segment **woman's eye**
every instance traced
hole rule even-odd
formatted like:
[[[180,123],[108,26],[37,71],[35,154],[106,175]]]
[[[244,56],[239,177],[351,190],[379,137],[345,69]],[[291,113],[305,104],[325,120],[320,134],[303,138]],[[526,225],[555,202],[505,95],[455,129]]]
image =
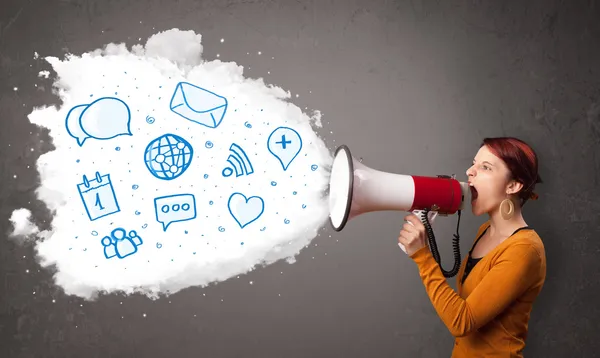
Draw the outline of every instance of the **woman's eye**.
[[[488,166],[484,164],[479,167],[482,168],[485,170],[488,170],[492,169]],[[472,166],[474,166],[477,164],[473,163],[472,162]]]

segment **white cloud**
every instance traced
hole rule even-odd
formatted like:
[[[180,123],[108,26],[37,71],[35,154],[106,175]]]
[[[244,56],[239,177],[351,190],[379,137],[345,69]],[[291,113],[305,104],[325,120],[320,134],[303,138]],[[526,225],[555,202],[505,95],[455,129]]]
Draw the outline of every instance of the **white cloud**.
[[[242,67],[230,62],[202,60],[201,37],[193,32],[174,29],[151,36],[145,46],[135,45],[130,52],[123,44],[112,44],[80,56],[70,55],[65,59],[46,57],[56,73],[55,92],[62,101],[62,106],[37,108],[29,115],[30,122],[48,129],[56,149],[41,156],[36,164],[42,181],[36,193],[54,214],[50,230],[38,233],[41,238],[36,247],[42,266],[56,265],[55,282],[68,293],[92,299],[97,291],[154,294],[217,282],[251,270],[258,265],[271,263],[283,259],[293,262],[296,254],[316,236],[328,217],[326,195],[332,154],[311,127],[311,121],[320,125],[320,112],[310,117],[289,101],[290,93],[278,87],[267,85],[260,79],[244,78]],[[167,157],[159,157],[167,173],[150,173],[161,165],[155,161],[149,169],[145,162],[146,147],[155,139],[166,134],[178,135],[194,149],[189,166],[181,175]],[[171,99],[179,82],[186,82],[217,94],[212,98],[191,87],[185,98],[197,107],[218,107],[222,97],[227,100],[227,108],[221,123],[214,129],[198,123],[212,119],[211,115],[170,109]],[[293,130],[302,138],[302,148],[286,171],[267,147],[268,136],[278,127],[292,128],[279,133],[287,133],[286,141],[293,140]],[[242,228],[230,213],[227,202],[234,192],[262,197],[265,209],[260,217]],[[244,150],[252,166],[252,174],[223,176],[233,142]],[[138,250],[130,256],[106,258],[102,239],[107,236],[108,256],[114,255],[110,234],[116,228],[123,228],[128,235],[134,230],[139,238],[120,240],[117,247],[121,255]],[[34,232],[34,228],[23,223],[24,213],[23,209],[12,214],[21,232]],[[160,221],[173,220],[165,231],[157,219],[154,198],[181,194],[189,195],[159,200],[158,207]],[[243,206],[231,209],[240,221],[252,219]],[[88,210],[95,220],[89,218],[79,191],[83,191]],[[127,133],[127,113],[131,135],[125,134],[108,139],[112,134]],[[158,178],[165,175],[180,175],[170,181]],[[81,146],[74,137],[88,137]],[[185,152],[190,149],[184,143],[178,149]],[[261,207],[256,198],[249,207]],[[223,108],[211,112],[218,118]],[[158,152],[152,152],[149,158],[156,160]],[[84,176],[91,191],[86,192]],[[85,106],[105,97],[114,97]],[[96,173],[100,175],[101,183],[96,183]],[[176,105],[185,102],[178,96]],[[273,152],[283,153],[281,147]]]
[[[14,210],[9,220],[10,220],[13,226],[13,230],[10,236],[17,237],[28,237],[39,232],[38,227],[30,221],[31,219],[31,213],[28,209],[22,208],[20,209]]]

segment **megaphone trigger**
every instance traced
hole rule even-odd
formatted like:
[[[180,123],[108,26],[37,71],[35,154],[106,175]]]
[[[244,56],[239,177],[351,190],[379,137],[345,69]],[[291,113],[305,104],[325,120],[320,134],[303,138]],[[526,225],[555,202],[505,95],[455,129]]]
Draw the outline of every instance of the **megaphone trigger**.
[[[438,211],[428,211],[426,216],[429,223],[429,224],[433,224],[438,215]],[[418,216],[420,217],[422,223],[425,224],[425,211],[423,210],[414,210],[413,213]]]

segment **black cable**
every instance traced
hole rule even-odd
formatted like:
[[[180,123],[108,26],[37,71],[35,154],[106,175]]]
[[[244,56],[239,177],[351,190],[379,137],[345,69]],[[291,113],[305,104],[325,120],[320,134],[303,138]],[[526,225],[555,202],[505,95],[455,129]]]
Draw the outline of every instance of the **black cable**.
[[[460,268],[461,260],[461,256],[459,242],[460,238],[459,233],[459,227],[461,214],[461,210],[458,210],[458,220],[457,225],[456,234],[453,234],[453,252],[455,260],[454,265],[451,271],[447,271],[442,268],[440,256],[435,239],[434,233],[428,218],[429,208],[425,208],[423,215],[423,220],[427,233],[429,245],[431,251],[442,272],[446,278],[452,277],[456,275]]]

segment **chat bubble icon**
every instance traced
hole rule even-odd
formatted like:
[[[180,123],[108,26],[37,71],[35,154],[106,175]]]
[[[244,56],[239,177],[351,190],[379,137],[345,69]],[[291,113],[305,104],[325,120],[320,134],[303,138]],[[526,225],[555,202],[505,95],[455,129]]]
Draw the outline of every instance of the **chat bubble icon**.
[[[79,146],[82,146],[88,138],[92,138],[100,140],[106,140],[114,138],[121,135],[132,135],[130,128],[131,112],[127,104],[118,98],[110,97],[103,97],[89,104],[78,105],[72,108],[67,115],[66,122],[67,132],[78,141]]]
[[[156,215],[156,220],[163,225],[163,231],[166,231],[170,224],[177,222],[188,221],[196,218],[196,204],[194,194],[177,194],[166,196],[158,197],[154,199],[154,203]]]
[[[74,107],[68,112],[66,120],[66,129],[70,136],[76,139],[79,146],[82,146],[88,136],[85,132],[81,127],[80,121],[81,115],[88,106],[87,104],[83,104]]]

